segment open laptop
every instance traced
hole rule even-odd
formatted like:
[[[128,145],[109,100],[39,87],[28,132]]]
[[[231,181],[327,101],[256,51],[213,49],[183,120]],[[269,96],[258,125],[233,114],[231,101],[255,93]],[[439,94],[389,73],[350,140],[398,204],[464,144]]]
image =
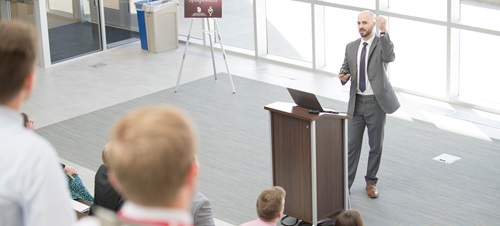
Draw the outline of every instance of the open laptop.
[[[316,114],[321,112],[324,113],[330,113],[337,114],[339,113],[335,111],[327,110],[323,109],[317,98],[315,94],[290,88],[287,88],[292,98],[297,105],[301,107],[309,109],[310,114],[311,113],[316,113]]]

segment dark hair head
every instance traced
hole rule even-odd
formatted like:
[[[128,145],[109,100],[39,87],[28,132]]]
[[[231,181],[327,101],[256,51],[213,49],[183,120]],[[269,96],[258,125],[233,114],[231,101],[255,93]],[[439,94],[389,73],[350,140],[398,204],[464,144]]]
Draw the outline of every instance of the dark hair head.
[[[0,103],[6,103],[16,96],[20,91],[27,77],[34,71],[35,63],[37,56],[37,35],[33,26],[25,22],[13,20],[14,21],[4,21],[0,20],[0,99]]]

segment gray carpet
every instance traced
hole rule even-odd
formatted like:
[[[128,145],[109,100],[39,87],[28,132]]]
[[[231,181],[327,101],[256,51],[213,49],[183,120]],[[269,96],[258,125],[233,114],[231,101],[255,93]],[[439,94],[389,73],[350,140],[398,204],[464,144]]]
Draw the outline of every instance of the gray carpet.
[[[217,81],[210,77],[179,86],[179,93],[174,93],[172,88],[125,102],[58,123],[38,129],[37,132],[52,142],[62,158],[70,160],[95,171],[101,163],[101,148],[105,143],[112,125],[121,115],[137,107],[153,104],[172,104],[185,109],[197,124],[200,136],[199,155],[201,166],[198,189],[212,201],[216,218],[236,225],[255,218],[255,201],[260,191],[272,185],[269,127],[269,113],[263,109],[264,105],[277,101],[292,102],[285,88],[235,76],[233,77],[237,93],[232,95],[228,77],[222,74]],[[492,225],[500,223],[500,175],[500,140],[485,141],[440,130],[430,123],[416,120],[412,122],[388,117],[383,158],[379,176],[380,198],[373,200],[367,197],[364,190],[363,174],[366,170],[367,146],[366,138],[356,180],[351,191],[352,207],[362,212],[365,225]],[[325,107],[345,111],[346,103],[320,97],[320,101]],[[431,159],[443,153],[463,158],[452,164],[441,163]]]

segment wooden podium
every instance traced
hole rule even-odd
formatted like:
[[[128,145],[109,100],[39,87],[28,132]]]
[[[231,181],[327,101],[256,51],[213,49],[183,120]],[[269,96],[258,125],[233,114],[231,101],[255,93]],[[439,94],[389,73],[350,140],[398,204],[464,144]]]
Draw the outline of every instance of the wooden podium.
[[[273,185],[280,185],[286,190],[285,214],[317,226],[318,221],[334,214],[348,207],[347,168],[347,151],[346,120],[352,117],[345,114],[309,114],[308,110],[291,103],[275,102],[264,107],[270,114],[272,146],[272,161]]]

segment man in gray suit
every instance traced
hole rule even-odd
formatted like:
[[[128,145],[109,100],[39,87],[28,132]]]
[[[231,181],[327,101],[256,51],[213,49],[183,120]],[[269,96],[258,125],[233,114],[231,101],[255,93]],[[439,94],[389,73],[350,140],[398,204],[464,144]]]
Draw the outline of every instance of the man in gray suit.
[[[376,186],[378,179],[376,176],[380,165],[384,135],[384,128],[386,120],[386,115],[394,112],[399,108],[400,104],[390,83],[387,77],[387,69],[388,63],[394,61],[395,57],[393,44],[387,31],[387,20],[379,16],[376,17],[371,11],[362,11],[358,17],[358,28],[361,38],[347,44],[345,54],[345,58],[340,72],[338,76],[344,86],[349,80],[351,81],[350,92],[350,96],[348,106],[348,113],[354,117],[348,123],[348,185],[350,189],[354,181],[360,157],[363,137],[365,127],[368,128],[368,133],[370,149],[368,162],[367,173],[365,177],[367,194],[371,198],[377,198],[379,194]],[[380,31],[380,36],[375,34],[377,23]]]

